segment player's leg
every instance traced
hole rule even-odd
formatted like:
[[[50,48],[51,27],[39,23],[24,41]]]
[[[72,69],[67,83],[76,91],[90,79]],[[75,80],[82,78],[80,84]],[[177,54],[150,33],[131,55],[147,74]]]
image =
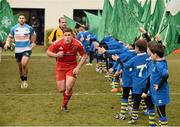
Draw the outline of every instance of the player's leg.
[[[21,82],[20,86],[21,84],[21,88],[24,88],[24,78],[22,70],[22,66],[21,61],[22,57],[22,53],[15,53],[15,56],[18,67],[19,71],[20,78],[22,82]]]
[[[68,70],[66,74],[66,80],[65,85],[66,83],[65,87],[66,86],[64,94],[64,98],[62,106],[64,109],[64,111],[67,111],[67,105],[72,95],[72,91],[75,84],[76,78],[77,77],[73,74],[73,70]]]
[[[148,113],[149,117],[149,126],[155,126],[155,115],[154,104],[153,104],[151,96],[147,96],[147,98],[145,98],[145,102],[147,106]]]
[[[141,99],[140,107],[143,111],[145,116],[146,115],[148,114],[147,111],[147,106],[145,102],[144,98]]]
[[[133,107],[131,120],[129,121],[127,122],[131,124],[137,123],[136,122],[138,118],[139,108],[141,100],[141,94],[134,94],[133,92],[133,99],[134,97],[133,103]]]
[[[57,88],[60,93],[64,93],[65,89],[65,80],[60,80],[62,81],[56,81]]]
[[[72,91],[75,84],[76,78],[71,76],[66,76],[66,89],[64,93],[64,97],[63,104],[62,106],[66,109],[67,109],[67,105],[72,95]]]
[[[21,55],[23,55],[21,61],[22,69],[22,73],[24,80],[24,88],[27,88],[28,86],[27,82],[28,68],[28,64],[30,59],[31,51],[26,51]]]
[[[65,96],[64,92],[65,94],[66,84],[66,70],[57,70],[56,68],[56,84],[57,88],[60,93],[63,93],[63,98]],[[63,100],[60,107],[62,109],[60,110],[67,111],[65,110],[64,109],[64,100]]]
[[[131,89],[129,93],[128,102],[128,106],[127,111],[128,109],[129,114],[132,114],[133,104],[133,99],[132,86]]]
[[[64,93],[65,89],[65,84],[66,74],[66,70],[57,70],[56,68],[56,86],[58,90],[60,93]]]
[[[24,81],[22,70],[22,66],[21,62],[17,62],[19,71],[19,76],[20,74],[21,81]]]
[[[162,106],[157,106],[157,111],[159,116],[160,126],[166,127],[168,123],[168,120],[166,116],[166,105],[160,105]]]
[[[124,120],[126,118],[125,113],[126,115],[126,110],[128,105],[128,101],[129,93],[131,89],[131,87],[123,87],[123,96],[121,102],[121,108],[120,115],[121,113],[120,117],[121,115],[120,119]]]

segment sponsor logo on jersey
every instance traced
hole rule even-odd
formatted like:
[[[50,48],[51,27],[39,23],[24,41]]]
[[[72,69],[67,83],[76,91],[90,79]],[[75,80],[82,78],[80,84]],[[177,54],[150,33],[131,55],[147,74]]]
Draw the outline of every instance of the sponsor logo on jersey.
[[[62,52],[63,48],[64,47],[59,47],[59,51],[60,49]]]
[[[161,104],[162,102],[162,100],[158,100],[158,103]]]

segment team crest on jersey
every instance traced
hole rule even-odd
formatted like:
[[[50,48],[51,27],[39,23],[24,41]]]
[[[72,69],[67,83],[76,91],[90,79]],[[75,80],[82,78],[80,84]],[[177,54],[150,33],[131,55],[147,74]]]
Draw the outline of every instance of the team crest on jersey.
[[[75,51],[77,51],[78,47],[77,46],[73,46],[73,48],[71,48]]]

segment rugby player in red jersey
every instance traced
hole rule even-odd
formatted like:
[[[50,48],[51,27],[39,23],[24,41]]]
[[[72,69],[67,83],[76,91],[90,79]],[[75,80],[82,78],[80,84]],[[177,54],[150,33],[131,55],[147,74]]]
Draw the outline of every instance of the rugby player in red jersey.
[[[63,93],[64,99],[61,106],[61,110],[65,112],[67,112],[67,106],[68,102],[70,99],[72,94],[72,90],[74,86],[76,79],[77,74],[78,74],[80,69],[85,62],[86,60],[86,54],[80,41],[79,41],[74,38],[73,37],[73,31],[69,28],[65,28],[63,32],[63,38],[57,40],[51,44],[47,51],[47,55],[51,57],[55,57],[57,59],[56,62],[56,77],[57,89],[61,92]],[[77,56],[78,52],[80,54],[81,58],[79,62],[77,62]]]

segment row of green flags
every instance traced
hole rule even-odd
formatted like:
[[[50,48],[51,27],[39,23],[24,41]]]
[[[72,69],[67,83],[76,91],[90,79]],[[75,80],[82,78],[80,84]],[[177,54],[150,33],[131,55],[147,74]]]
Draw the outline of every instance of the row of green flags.
[[[159,33],[163,42],[166,47],[166,54],[170,54],[173,50],[180,48],[180,42],[179,38],[180,34],[180,12],[173,16],[171,13],[166,10],[168,5],[171,0],[157,0],[154,9],[152,13],[151,10],[151,0],[146,0],[143,6],[136,0],[128,0],[130,1],[122,0],[114,0],[114,5],[112,6],[109,0],[104,0],[104,2],[102,16],[95,15],[87,12],[85,12],[88,20],[88,23],[90,27],[89,31],[92,33],[97,35],[100,42],[104,37],[104,36],[111,35],[115,38],[122,41],[126,43],[133,43],[133,42],[136,37],[141,35],[138,30],[140,27],[144,27],[147,31],[154,38],[158,32]]]
[[[9,4],[6,0],[0,0],[0,42],[4,42],[6,40],[7,36],[9,33],[11,28],[16,22],[15,23],[15,18],[17,18],[17,16],[14,16],[11,8]]]

